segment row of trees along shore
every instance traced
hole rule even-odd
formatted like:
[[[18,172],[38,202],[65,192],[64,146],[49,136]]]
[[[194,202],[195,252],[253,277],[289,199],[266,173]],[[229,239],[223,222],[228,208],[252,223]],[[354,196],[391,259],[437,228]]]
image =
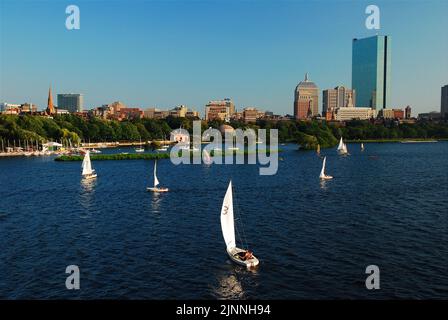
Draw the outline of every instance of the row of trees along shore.
[[[130,141],[167,140],[172,130],[181,127],[192,133],[193,127],[193,120],[199,119],[170,117],[163,119],[139,119],[122,121],[106,120],[95,118],[85,119],[75,115],[61,115],[51,118],[29,115],[0,115],[0,138],[4,141],[20,140],[25,141],[54,141],[69,140],[75,144],[81,141],[88,142],[101,142]],[[319,143],[322,148],[335,146],[341,136],[346,140],[355,140],[364,141],[368,140],[385,141],[407,139],[448,139],[448,122],[433,122],[399,123],[395,121],[389,121],[379,124],[375,124],[368,121],[353,120],[345,123],[329,123],[317,121],[279,121],[259,120],[253,124],[235,121],[229,123],[232,127],[244,129],[251,128],[255,130],[260,129],[267,129],[269,134],[269,129],[277,129],[279,141],[299,143],[305,149],[315,149]],[[202,132],[210,127],[217,128],[224,122],[218,121],[201,121]]]

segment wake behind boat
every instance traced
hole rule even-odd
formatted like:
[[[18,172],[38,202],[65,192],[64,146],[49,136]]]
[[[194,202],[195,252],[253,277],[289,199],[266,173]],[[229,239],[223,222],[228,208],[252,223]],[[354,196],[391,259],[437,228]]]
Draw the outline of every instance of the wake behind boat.
[[[95,171],[92,167],[90,157],[90,151],[88,150],[86,150],[84,158],[82,164],[82,175],[84,179],[92,179],[97,177],[97,175]]]
[[[156,192],[167,192],[170,190],[167,188],[160,187],[156,187],[159,185],[159,181],[156,175],[157,160],[155,160],[154,167],[154,186],[152,187],[147,187],[147,191]]]
[[[230,181],[223,201],[220,218],[221,222],[221,227],[223,235],[226,245],[226,250],[231,260],[237,264],[245,266],[249,269],[254,267],[259,264],[259,260],[253,255],[251,251],[243,249],[236,247],[235,235],[234,216],[233,203],[232,186],[232,182]]]

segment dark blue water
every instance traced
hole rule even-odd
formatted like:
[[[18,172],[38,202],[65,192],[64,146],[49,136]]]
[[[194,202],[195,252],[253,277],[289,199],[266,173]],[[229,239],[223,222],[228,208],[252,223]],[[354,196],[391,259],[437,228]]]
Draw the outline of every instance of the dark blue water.
[[[153,161],[94,161],[93,165],[98,173],[98,179],[90,184],[81,183],[79,162],[56,163],[52,158],[20,158],[0,159],[0,298],[121,298],[236,299],[407,298],[448,298],[448,142],[415,144],[366,144],[366,152],[360,153],[358,144],[348,144],[351,157],[339,157],[334,150],[322,150],[327,156],[327,173],[334,176],[334,180],[321,184],[318,179],[321,162],[314,152],[297,152],[295,145],[283,146],[278,173],[273,176],[260,176],[256,165],[187,165],[175,166],[168,160],[158,161],[158,174],[161,184],[170,188],[170,193],[157,195],[146,192],[146,187],[152,183]],[[257,271],[248,271],[231,263],[227,256],[221,233],[219,215],[223,197],[230,178],[234,184],[237,209],[240,213],[247,241],[261,262]],[[65,288],[65,267],[72,264],[78,265],[81,271],[81,291],[70,291]],[[379,265],[381,290],[370,291],[365,288],[365,267],[372,264]]]

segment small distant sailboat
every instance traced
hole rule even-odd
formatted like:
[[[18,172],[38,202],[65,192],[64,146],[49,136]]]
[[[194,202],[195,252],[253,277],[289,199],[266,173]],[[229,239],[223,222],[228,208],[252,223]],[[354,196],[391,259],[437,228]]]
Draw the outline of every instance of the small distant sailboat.
[[[228,254],[232,261],[240,265],[250,268],[257,266],[259,264],[259,260],[248,250],[246,250],[236,247],[235,235],[234,216],[233,203],[232,186],[232,182],[230,181],[224,198],[222,206],[220,219],[222,232],[226,245],[226,249]]]
[[[345,143],[343,141],[342,137],[341,137],[337,150],[340,155],[347,155],[348,153],[347,147]]]
[[[167,145],[164,145],[160,146],[160,147],[155,150],[157,151],[164,152],[168,151],[168,147],[170,146]]]
[[[140,146],[137,148],[135,148],[135,152],[140,153],[144,152],[146,150],[142,147],[141,138],[140,140]]]
[[[92,167],[90,157],[90,151],[88,150],[86,150],[82,164],[82,175],[84,179],[92,179],[97,177],[97,175],[94,169],[92,169]]]
[[[155,160],[154,167],[154,187],[147,187],[147,191],[158,192],[167,192],[169,191],[168,188],[161,188],[157,187],[159,184],[159,180],[157,178],[156,174],[157,160]]]
[[[333,179],[333,177],[325,174],[326,157],[324,157],[323,162],[322,168],[321,170],[320,177],[319,175],[320,180],[328,180]]]
[[[320,155],[320,151],[321,147],[320,149],[320,144],[317,145],[317,150],[316,150],[318,157]]]
[[[205,148],[203,151],[202,157],[204,164],[209,165],[213,162],[212,161],[209,153]]]
[[[364,151],[365,147],[364,149],[364,145],[365,144],[361,143],[361,151]]]

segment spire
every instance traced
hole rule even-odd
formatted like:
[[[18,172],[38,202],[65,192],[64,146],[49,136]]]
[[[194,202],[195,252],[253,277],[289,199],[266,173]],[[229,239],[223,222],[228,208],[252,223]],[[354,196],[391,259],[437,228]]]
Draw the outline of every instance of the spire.
[[[308,80],[308,74],[306,71],[305,76],[305,80],[303,81],[307,82]]]
[[[354,107],[352,98],[352,94],[350,92],[348,95],[348,99],[346,107],[354,108],[352,107]]]
[[[46,110],[49,115],[50,113],[50,115],[55,113],[55,111],[52,98],[51,90],[51,86],[50,84],[48,95],[47,106],[47,110]]]

